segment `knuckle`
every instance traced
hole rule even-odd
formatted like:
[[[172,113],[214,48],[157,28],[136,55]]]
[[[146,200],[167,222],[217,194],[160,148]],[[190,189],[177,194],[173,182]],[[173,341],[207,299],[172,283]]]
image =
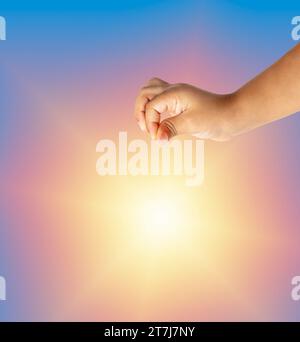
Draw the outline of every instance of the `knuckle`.
[[[176,88],[183,88],[187,87],[187,84],[185,83],[177,83],[175,84]]]
[[[145,109],[147,111],[149,111],[152,107],[152,105],[149,101],[147,104],[146,102]]]
[[[140,90],[138,98],[144,97],[147,92],[148,92],[148,88],[146,87],[142,87]]]
[[[153,77],[148,81],[151,82],[160,82],[161,80],[157,77]]]
[[[140,92],[144,92],[148,90],[149,88],[149,86],[143,86],[140,90]]]

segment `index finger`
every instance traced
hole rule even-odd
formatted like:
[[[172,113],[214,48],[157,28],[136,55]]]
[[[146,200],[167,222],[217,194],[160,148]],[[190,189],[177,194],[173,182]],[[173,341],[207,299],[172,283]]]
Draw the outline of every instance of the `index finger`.
[[[149,102],[156,96],[163,92],[167,86],[167,82],[163,84],[158,85],[150,85],[142,88],[135,102],[135,107],[134,114],[136,118],[141,129],[145,131],[147,130],[147,127],[145,117],[145,109],[148,102]]]

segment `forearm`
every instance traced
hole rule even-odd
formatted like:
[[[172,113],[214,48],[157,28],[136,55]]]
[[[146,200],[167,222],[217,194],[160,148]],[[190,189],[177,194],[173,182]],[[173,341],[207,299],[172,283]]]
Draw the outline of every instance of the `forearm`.
[[[235,118],[230,118],[236,122],[236,127],[234,135],[242,133],[270,122],[290,115],[300,110],[300,44],[299,44],[273,65],[246,84],[235,93],[231,95],[233,108],[232,113]]]

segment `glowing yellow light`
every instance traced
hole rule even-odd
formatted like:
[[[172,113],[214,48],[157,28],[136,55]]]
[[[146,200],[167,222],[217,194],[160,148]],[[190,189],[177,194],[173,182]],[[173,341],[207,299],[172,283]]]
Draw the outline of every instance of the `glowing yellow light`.
[[[182,213],[183,209],[177,199],[171,196],[161,196],[147,199],[140,203],[138,224],[140,232],[144,239],[146,239],[148,243],[157,245],[173,241],[179,238],[179,236],[183,227],[183,218]]]

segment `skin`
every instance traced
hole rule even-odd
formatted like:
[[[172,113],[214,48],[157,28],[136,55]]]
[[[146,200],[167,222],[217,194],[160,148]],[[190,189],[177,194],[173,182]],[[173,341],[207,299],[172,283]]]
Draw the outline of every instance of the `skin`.
[[[208,92],[188,84],[170,84],[158,78],[151,79],[140,91],[135,103],[135,114],[139,127],[144,131],[149,133],[153,139],[168,140],[177,135],[184,134],[197,134],[199,138],[220,141],[224,141],[263,125],[290,115],[300,110],[300,43],[278,61],[249,82],[233,93],[220,95]]]

